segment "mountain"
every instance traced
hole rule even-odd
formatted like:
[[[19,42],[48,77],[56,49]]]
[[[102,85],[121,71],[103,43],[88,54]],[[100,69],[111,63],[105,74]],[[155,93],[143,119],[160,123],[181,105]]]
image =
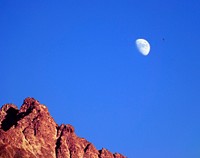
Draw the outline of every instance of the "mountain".
[[[97,150],[94,145],[85,139],[79,137],[75,134],[74,127],[68,124],[66,125],[63,124],[59,126],[56,124],[54,120],[49,113],[47,107],[39,102],[33,98],[26,98],[23,103],[19,110],[14,104],[6,104],[1,107],[0,112],[0,158],[124,158],[126,157],[118,153],[112,154],[111,152],[104,148],[100,150]]]

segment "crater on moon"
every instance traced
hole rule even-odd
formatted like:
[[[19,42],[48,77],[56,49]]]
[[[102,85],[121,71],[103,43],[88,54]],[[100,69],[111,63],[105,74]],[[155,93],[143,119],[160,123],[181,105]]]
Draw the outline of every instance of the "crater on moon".
[[[150,50],[150,45],[148,41],[144,39],[137,39],[136,42],[135,41],[138,50],[142,55],[147,56],[149,54]]]

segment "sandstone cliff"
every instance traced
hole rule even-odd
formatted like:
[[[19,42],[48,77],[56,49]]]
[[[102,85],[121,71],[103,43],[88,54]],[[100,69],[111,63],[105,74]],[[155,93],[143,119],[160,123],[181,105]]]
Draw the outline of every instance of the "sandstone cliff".
[[[125,158],[125,156],[117,153],[113,154],[107,150],[103,148],[102,150],[97,150],[92,143],[88,142],[86,139],[78,137],[75,133],[73,126],[69,125],[64,125],[58,126],[50,115],[48,111],[47,107],[41,104],[36,100],[32,98],[26,98],[23,103],[23,104],[19,110],[15,105],[11,104],[4,104],[0,110],[0,158]]]

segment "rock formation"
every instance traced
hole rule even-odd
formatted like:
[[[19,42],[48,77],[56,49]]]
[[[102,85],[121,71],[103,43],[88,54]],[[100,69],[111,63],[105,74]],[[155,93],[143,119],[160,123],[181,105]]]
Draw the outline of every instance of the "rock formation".
[[[74,131],[74,127],[70,125],[64,125],[58,126],[50,115],[46,106],[43,105],[33,98],[26,98],[23,103],[23,104],[19,110],[15,105],[11,104],[4,104],[0,110],[0,158],[125,158],[125,156],[117,153],[113,154],[107,150],[103,148],[102,150],[97,150],[92,143],[89,142],[85,139],[77,136]]]

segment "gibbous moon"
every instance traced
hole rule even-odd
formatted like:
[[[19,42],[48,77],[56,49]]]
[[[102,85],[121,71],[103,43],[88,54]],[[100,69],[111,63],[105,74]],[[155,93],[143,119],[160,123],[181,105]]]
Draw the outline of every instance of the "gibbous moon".
[[[149,54],[150,50],[150,45],[148,41],[144,39],[137,39],[135,42],[136,45],[138,50],[142,55],[147,56]]]

